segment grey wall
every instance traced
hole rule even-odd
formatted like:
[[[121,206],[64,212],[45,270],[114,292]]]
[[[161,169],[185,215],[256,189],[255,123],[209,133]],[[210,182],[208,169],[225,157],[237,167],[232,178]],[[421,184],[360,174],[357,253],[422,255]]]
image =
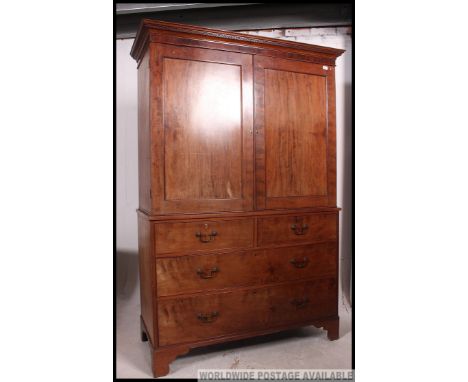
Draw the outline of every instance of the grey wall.
[[[133,294],[137,288],[137,223],[136,210],[138,206],[137,124],[137,77],[136,64],[129,54],[134,39],[117,40],[117,185],[117,272],[118,292],[126,294]],[[337,147],[337,204],[342,208],[340,224],[340,243],[341,277],[343,295],[349,298],[350,270],[351,265],[352,205],[351,173],[352,145],[351,139],[352,117],[352,60],[350,28],[339,27],[337,28],[310,28],[251,31],[247,33],[345,49],[346,53],[337,59],[336,74]]]
[[[116,27],[117,38],[134,38],[142,18],[148,18],[226,30],[244,31],[249,30],[261,30],[287,28],[347,26],[352,25],[352,3],[251,3],[247,5],[240,3],[180,3],[150,4],[146,3],[144,10],[138,4],[139,12],[123,13],[117,10]]]

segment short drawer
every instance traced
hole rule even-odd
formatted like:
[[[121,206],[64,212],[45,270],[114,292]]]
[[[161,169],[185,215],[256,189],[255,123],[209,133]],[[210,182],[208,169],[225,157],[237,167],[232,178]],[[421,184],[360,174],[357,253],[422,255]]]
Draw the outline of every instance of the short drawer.
[[[337,239],[337,229],[338,215],[335,213],[326,213],[321,214],[315,213],[316,214],[294,215],[288,215],[260,218],[258,221],[258,242],[259,246],[294,243],[330,241]]]
[[[181,256],[169,258],[158,258],[156,262],[157,282],[157,290],[158,296],[165,296],[228,288],[239,286],[255,285],[325,276],[335,276],[337,269],[337,242],[286,247],[272,249],[250,250],[229,253],[205,254]]]
[[[217,219],[196,221],[187,222],[156,223],[156,254],[168,253],[222,249],[245,248],[253,247],[254,237],[254,219],[215,220]]]
[[[329,317],[337,315],[337,283],[335,278],[331,278],[302,282],[289,283],[275,286],[240,289],[214,294],[196,295],[189,297],[159,299],[158,306],[159,346],[189,342],[220,336],[257,330],[284,325],[305,323],[314,319]]]

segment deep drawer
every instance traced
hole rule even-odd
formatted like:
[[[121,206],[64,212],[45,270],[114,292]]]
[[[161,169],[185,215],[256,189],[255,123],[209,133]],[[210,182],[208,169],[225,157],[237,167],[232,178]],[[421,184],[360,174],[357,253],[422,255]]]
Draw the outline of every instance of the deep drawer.
[[[262,287],[239,289],[215,294],[197,295],[189,297],[159,299],[158,306],[159,346],[172,344],[196,341],[218,336],[251,331],[272,327],[297,323],[305,323],[310,320],[337,315],[337,286],[336,279],[330,278],[303,282],[296,282],[267,287]]]
[[[171,258],[159,258],[156,262],[158,296],[163,296],[227,288],[236,286],[255,285],[277,282],[297,280],[315,277],[335,276],[337,268],[337,242],[336,242],[271,249],[238,251],[240,252],[180,256]]]
[[[333,213],[322,214],[314,213],[316,214],[292,215],[285,215],[272,217],[258,218],[258,242],[259,246],[307,242],[313,242],[332,241],[337,239],[337,214]]]
[[[254,219],[211,220],[167,223],[156,223],[156,253],[171,253],[180,252],[240,248],[248,248],[253,246],[254,236]]]

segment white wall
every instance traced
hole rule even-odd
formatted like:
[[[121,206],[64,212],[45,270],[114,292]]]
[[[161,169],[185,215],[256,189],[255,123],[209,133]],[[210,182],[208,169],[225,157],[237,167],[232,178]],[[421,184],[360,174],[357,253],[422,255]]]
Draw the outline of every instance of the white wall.
[[[116,175],[117,236],[116,240],[117,250],[117,290],[119,294],[138,300],[138,261],[137,257],[138,245],[137,225],[138,191],[137,116],[137,68],[136,63],[130,56],[129,52],[134,40],[130,40],[118,40],[116,50],[116,83],[117,92],[116,97],[117,116],[116,127],[116,164],[117,168]]]
[[[137,125],[137,76],[136,63],[129,54],[134,39],[117,40],[117,204],[117,248],[118,252],[117,273],[119,290],[130,291],[135,286],[136,276],[132,274],[137,268],[135,255],[137,254],[137,223],[136,210],[138,206]],[[351,176],[352,147],[351,143],[352,103],[352,66],[350,28],[302,28],[288,30],[248,31],[244,33],[284,39],[344,49],[347,51],[337,60],[336,67],[337,153],[337,204],[342,208],[340,230],[340,252],[342,272],[341,280],[345,294],[348,295],[351,260],[351,205],[352,201]]]
[[[117,93],[116,97],[117,111],[116,131],[117,141],[116,159],[117,165],[117,249],[123,251],[137,251],[137,223],[136,210],[138,206],[138,192],[137,117],[137,65],[129,53],[134,39],[117,40],[116,58],[117,74]]]

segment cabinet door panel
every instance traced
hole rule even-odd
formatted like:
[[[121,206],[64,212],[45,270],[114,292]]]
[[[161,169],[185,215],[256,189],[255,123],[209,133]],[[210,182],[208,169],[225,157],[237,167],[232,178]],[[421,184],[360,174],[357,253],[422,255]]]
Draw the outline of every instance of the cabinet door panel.
[[[158,44],[155,50],[156,63],[154,92],[156,97],[153,129],[159,131],[159,140],[155,149],[157,159],[154,163],[154,181],[153,208],[159,212],[201,212],[239,210],[251,210],[253,206],[253,165],[252,110],[252,59],[250,55],[185,47],[180,47]]]
[[[255,60],[255,95],[256,163],[257,169],[256,173],[257,209],[326,206],[335,206],[335,170],[334,147],[335,136],[334,115],[334,97],[330,93],[334,92],[333,68],[324,69],[322,65],[258,56]]]

